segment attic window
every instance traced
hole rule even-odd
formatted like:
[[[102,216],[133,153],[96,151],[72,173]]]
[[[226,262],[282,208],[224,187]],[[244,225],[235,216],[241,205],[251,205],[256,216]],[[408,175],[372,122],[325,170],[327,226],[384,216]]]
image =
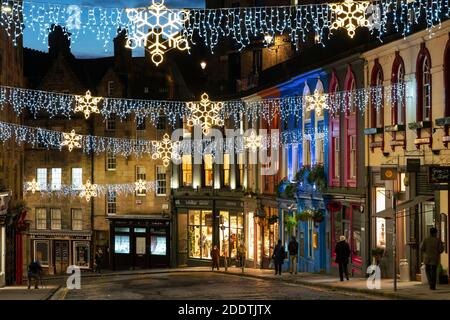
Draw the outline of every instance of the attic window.
[[[110,97],[114,94],[115,88],[115,82],[113,81],[108,81],[108,89],[107,87],[108,96],[110,96]]]

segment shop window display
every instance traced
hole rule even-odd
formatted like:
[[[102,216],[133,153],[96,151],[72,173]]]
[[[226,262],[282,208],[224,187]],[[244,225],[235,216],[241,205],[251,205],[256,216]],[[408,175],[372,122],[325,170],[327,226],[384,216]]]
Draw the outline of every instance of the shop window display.
[[[115,238],[115,253],[124,254],[129,254],[130,252],[130,237],[128,236],[122,236],[116,235]]]
[[[192,258],[207,259],[211,259],[210,252],[212,247],[213,225],[213,218],[212,211],[198,210],[190,210],[189,213],[188,227],[189,245],[189,257]]]
[[[226,250],[227,257],[236,258],[237,256],[237,249],[240,243],[244,241],[244,217],[243,213],[230,213],[226,211],[221,211],[220,214],[223,218],[225,228],[224,232],[220,231],[220,249],[221,255],[224,255]]]
[[[278,241],[279,237],[279,231],[278,222],[277,222],[273,224],[267,223],[264,226],[264,256],[267,258],[271,257],[272,254],[275,246]],[[276,208],[271,208],[265,207],[266,216],[268,222],[271,217],[278,216],[278,209]]]
[[[88,268],[89,266],[89,259],[90,255],[89,248],[89,243],[83,242],[74,242],[74,264],[80,267]]]
[[[48,266],[49,262],[49,242],[47,241],[35,241],[35,246],[34,259],[39,260],[42,266]]]

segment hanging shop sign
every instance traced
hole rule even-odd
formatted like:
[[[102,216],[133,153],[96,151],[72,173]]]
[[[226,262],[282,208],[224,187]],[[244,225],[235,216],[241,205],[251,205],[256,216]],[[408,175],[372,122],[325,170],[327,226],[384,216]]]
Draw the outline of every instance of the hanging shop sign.
[[[395,167],[382,167],[380,172],[381,174],[381,180],[396,180],[397,178],[397,168]]]

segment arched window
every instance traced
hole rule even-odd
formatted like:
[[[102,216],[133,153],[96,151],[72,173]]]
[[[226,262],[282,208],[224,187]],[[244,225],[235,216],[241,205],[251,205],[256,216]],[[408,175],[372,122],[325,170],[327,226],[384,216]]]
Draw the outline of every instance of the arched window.
[[[345,117],[344,129],[345,139],[345,175],[346,179],[345,183],[347,187],[356,187],[357,171],[357,124],[356,120],[357,114],[357,108],[352,94],[356,88],[356,83],[354,74],[350,66],[348,66],[345,84],[345,91],[348,92],[348,100],[346,101],[348,112]]]
[[[431,121],[431,112],[432,114],[431,101],[432,88],[431,77],[431,62],[430,55],[424,44],[421,44],[421,49],[418,56],[416,68],[416,73],[418,100],[417,117],[417,121]]]
[[[393,64],[392,71],[391,79],[392,89],[392,102],[393,100],[392,108],[391,123],[392,125],[401,124],[405,124],[406,116],[405,86],[405,69],[403,60],[399,54],[399,52],[396,52],[396,57]]]
[[[445,112],[444,116],[446,117],[450,117],[450,38],[447,42],[447,43],[444,55],[444,76],[445,96]]]
[[[325,151],[324,149],[325,145],[325,141],[323,133],[324,131],[324,123],[323,119],[325,110],[315,110],[316,117],[315,118],[315,124],[317,135],[315,138],[315,163],[324,164],[324,159]],[[320,94],[324,94],[323,82],[319,78],[314,91]]]
[[[372,88],[371,107],[371,128],[379,128],[383,127],[384,123],[384,118],[383,83],[384,78],[382,68],[377,59],[376,58],[375,64],[372,70],[371,83]]]
[[[304,102],[304,110],[303,133],[303,165],[308,166],[312,164],[312,142],[310,138],[311,130],[312,129],[311,118],[312,111],[310,110],[308,105]],[[307,83],[305,81],[305,86],[303,92],[303,97],[304,97],[303,101],[306,102],[306,96],[309,96],[311,94],[310,89]]]
[[[331,171],[330,180],[330,185],[335,186],[339,186],[340,184],[341,168],[340,170],[341,158],[341,149],[340,142],[341,144],[340,133],[341,133],[340,126],[340,122],[341,110],[331,110],[335,112],[334,115],[331,111],[329,114],[329,130],[330,140],[329,147],[330,173]],[[331,76],[329,88],[330,99],[334,99],[334,94],[339,91],[339,83],[335,73],[333,72]]]

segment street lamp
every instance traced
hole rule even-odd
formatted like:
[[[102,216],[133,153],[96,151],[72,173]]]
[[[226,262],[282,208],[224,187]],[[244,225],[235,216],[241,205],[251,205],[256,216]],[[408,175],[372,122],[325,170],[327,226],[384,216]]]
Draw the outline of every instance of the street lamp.
[[[220,227],[222,231],[222,241],[226,242],[225,241],[225,237],[224,235],[225,227],[224,222],[225,224],[224,217],[225,216],[220,215],[219,222],[221,226]],[[223,246],[224,252],[224,266],[226,272],[227,270],[227,252],[226,247],[224,242]]]
[[[200,64],[200,65],[203,71],[204,70],[205,70],[207,66],[207,63],[204,61],[203,60]]]
[[[274,37],[270,34],[266,34],[264,37],[264,39],[267,45],[273,44],[272,43],[274,39]]]

